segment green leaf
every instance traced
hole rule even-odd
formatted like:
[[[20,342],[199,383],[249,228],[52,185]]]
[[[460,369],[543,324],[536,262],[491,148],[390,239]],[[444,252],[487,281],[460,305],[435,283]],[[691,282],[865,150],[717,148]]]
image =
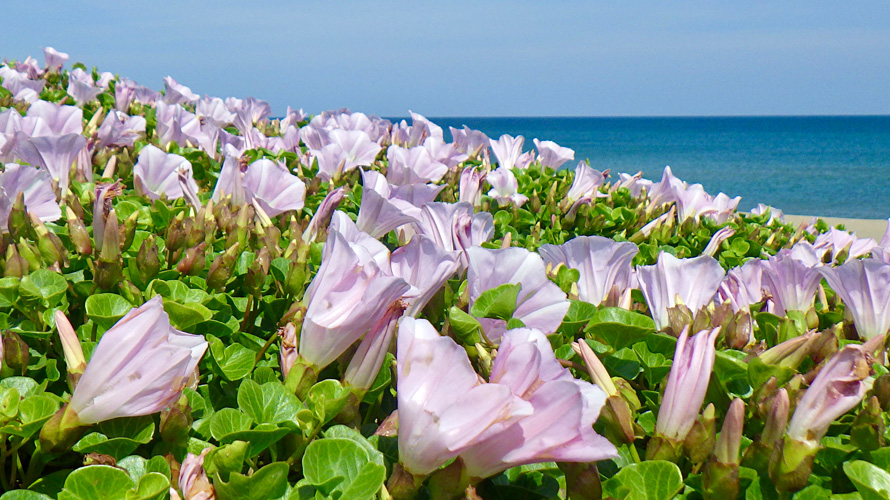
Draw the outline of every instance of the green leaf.
[[[748,375],[749,381],[752,387],[761,387],[770,377],[776,376],[779,386],[782,386],[792,378],[797,372],[790,368],[778,365],[768,365],[758,358],[754,357],[749,360],[747,364]]]
[[[0,495],[0,500],[54,500],[50,496],[33,491],[20,489],[21,490],[12,490]]]
[[[20,278],[10,277],[0,278],[0,308],[12,308],[17,302],[19,298],[19,288],[21,280]]]
[[[117,459],[125,457],[134,451],[139,445],[149,443],[154,433],[155,423],[149,415],[142,417],[125,417],[114,419],[100,423],[97,427],[97,432],[88,433],[73,446],[73,450],[84,454],[97,453],[109,455]]]
[[[95,465],[80,468],[72,472],[67,478],[63,489],[58,496],[59,500],[93,500],[97,499],[110,500],[126,500],[127,492],[136,485],[130,478],[126,471],[105,465]]]
[[[844,471],[864,500],[885,500],[890,498],[890,474],[877,466],[861,460],[858,460],[850,462],[844,463],[843,466]]]
[[[361,500],[372,498],[383,484],[386,473],[385,467],[373,462],[368,452],[364,447],[351,439],[341,438],[324,438],[310,443],[302,459],[303,471],[306,482],[314,486],[326,497]]]
[[[683,479],[679,468],[674,463],[661,460],[656,460],[632,464],[623,468],[614,476],[603,483],[603,495],[628,500],[671,500],[683,487]]]
[[[14,423],[3,427],[0,432],[27,438],[38,432],[45,422],[49,420],[54,413],[58,410],[59,404],[57,400],[47,395],[41,394],[34,394],[21,401],[19,405],[19,414],[18,419],[21,424],[15,425]]]
[[[68,288],[67,282],[61,274],[44,269],[38,269],[38,270],[22,278],[19,288],[19,292],[23,301],[27,304],[37,303],[48,309],[58,304],[60,300],[65,294]]]
[[[301,402],[293,393],[289,393],[281,382],[277,381],[267,382],[261,386],[252,380],[246,379],[240,385],[237,398],[239,408],[252,418],[256,422],[260,424],[266,423],[275,424],[282,422],[293,422],[296,414],[302,407]]]
[[[449,309],[449,323],[453,332],[458,342],[463,345],[474,345],[481,341],[482,326],[476,318],[457,307],[453,306]]]
[[[274,424],[260,424],[253,428],[248,430],[234,432],[226,435],[219,441],[222,443],[228,443],[236,441],[248,442],[248,448],[246,454],[248,458],[254,457],[293,431],[286,427],[279,427]]]
[[[211,335],[206,335],[210,348],[213,360],[223,376],[230,381],[235,381],[243,378],[249,374],[254,367],[255,357],[255,353],[238,343],[233,343],[227,347],[217,338]]]
[[[116,294],[103,293],[89,296],[85,302],[86,313],[88,317],[101,327],[107,329],[113,325],[127,313],[133,307],[130,303],[122,297]]]
[[[223,408],[213,414],[210,418],[210,432],[212,437],[218,441],[222,441],[227,436],[231,434],[250,429],[252,422],[251,417],[235,408]]]
[[[517,306],[517,301],[521,288],[521,284],[513,284],[507,283],[483,292],[474,302],[470,310],[470,314],[479,318],[487,318],[500,319],[505,321],[511,318]]]
[[[199,303],[189,303],[183,304],[173,301],[165,300],[163,305],[165,311],[170,317],[171,324],[175,327],[182,330],[187,330],[191,327],[198,324],[211,319],[214,314],[208,308]]]
[[[559,331],[573,337],[594,317],[597,311],[597,307],[587,302],[575,300],[571,300],[569,308],[559,328]]]
[[[590,335],[617,350],[633,345],[655,331],[655,325],[652,318],[639,313],[615,307],[607,307],[599,310],[592,317],[586,331]]]
[[[357,443],[364,448],[373,462],[379,465],[385,465],[383,453],[381,452],[356,430],[344,425],[335,425],[324,432],[325,438],[340,438],[349,439]]]
[[[794,494],[791,500],[829,500],[831,496],[831,491],[817,485],[811,485]]]
[[[136,488],[127,492],[126,496],[126,500],[161,500],[167,498],[168,493],[171,485],[169,479],[162,474],[155,472],[150,472],[139,479]]]
[[[286,462],[274,462],[263,467],[250,476],[246,476],[236,472],[230,474],[228,482],[224,482],[220,479],[214,481],[214,486],[219,500],[260,500],[275,499],[284,495],[288,487],[287,478],[289,468]],[[344,500],[353,497],[343,497]]]
[[[306,399],[306,406],[310,410],[322,426],[333,418],[342,410],[346,403],[349,395],[349,390],[342,386],[337,380],[329,379],[314,384],[309,390]]]

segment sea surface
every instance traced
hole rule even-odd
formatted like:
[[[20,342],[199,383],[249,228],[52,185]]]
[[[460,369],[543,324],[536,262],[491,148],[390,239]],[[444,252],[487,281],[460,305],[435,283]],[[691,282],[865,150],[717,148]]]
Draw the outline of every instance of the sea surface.
[[[665,166],[670,166],[676,176],[689,183],[701,183],[707,192],[741,196],[740,210],[749,210],[760,202],[793,214],[875,219],[890,218],[890,116],[802,116],[798,117],[644,117],[638,118],[534,117],[465,117],[429,118],[445,129],[446,139],[450,137],[448,126],[459,128],[464,125],[482,131],[495,140],[502,134],[521,135],[526,138],[525,151],[535,148],[532,139],[550,140],[575,150],[575,163],[586,158],[596,169],[632,173],[642,171],[645,178],[658,181]]]

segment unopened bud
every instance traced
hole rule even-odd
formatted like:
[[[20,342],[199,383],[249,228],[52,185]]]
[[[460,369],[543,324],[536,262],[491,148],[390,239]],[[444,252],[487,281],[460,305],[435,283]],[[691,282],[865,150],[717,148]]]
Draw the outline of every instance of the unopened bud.
[[[877,397],[882,409],[885,411],[890,411],[890,374],[884,374],[875,379],[872,390],[874,395]]]
[[[183,257],[177,265],[177,270],[184,275],[188,275],[195,276],[201,273],[206,263],[205,251],[206,243],[202,242],[196,246],[188,249],[185,253]]]
[[[236,241],[235,244],[227,249],[215,258],[209,267],[206,282],[208,287],[218,291],[222,291],[230,278],[233,269],[238,257],[241,253],[239,244]]]
[[[744,424],[745,412],[745,405],[742,399],[736,398],[731,404],[727,413],[718,439],[714,449],[714,457],[719,463],[739,465],[739,454]]]
[[[28,344],[16,333],[9,330],[4,330],[2,337],[2,366],[7,366],[20,375],[24,375],[27,369],[28,362],[30,357]]]
[[[17,245],[17,248],[20,255],[27,261],[29,270],[31,272],[35,271],[44,267],[38,249],[30,242],[21,237]]]
[[[701,415],[697,418],[683,444],[686,454],[692,463],[699,463],[704,462],[713,451],[716,441],[715,410],[713,404],[709,404]]]
[[[684,328],[693,323],[693,313],[688,307],[682,304],[667,308],[669,323],[669,327],[672,334],[678,338]],[[692,330],[696,332],[701,330]]]
[[[24,202],[24,192],[20,191],[17,195],[10,210],[7,221],[7,227],[14,240],[29,236],[29,220]]]
[[[565,474],[567,495],[571,499],[593,499],[602,498],[602,486],[598,470],[595,463],[557,462],[559,469]]]
[[[123,227],[121,228],[122,232],[121,238],[122,242],[121,247],[120,246],[122,252],[126,252],[132,244],[135,237],[139,212],[135,212],[125,219]]]
[[[257,254],[256,258],[249,267],[245,279],[245,287],[250,294],[257,298],[261,295],[265,282],[266,277],[268,273],[271,260],[269,253],[264,247]]]
[[[136,260],[136,265],[139,281],[143,284],[147,284],[156,277],[160,269],[159,249],[154,234],[144,239],[137,253]]]
[[[104,234],[102,238],[102,245],[100,250],[99,259],[106,262],[112,262],[120,259],[120,242],[121,236],[120,231],[120,227],[115,210],[111,209],[108,214],[107,218],[105,219]]]
[[[28,274],[30,268],[28,262],[17,251],[16,245],[12,244],[7,247],[4,269],[4,277],[13,277],[20,278]]]
[[[80,342],[74,329],[65,314],[58,310],[54,311],[54,317],[61,342],[72,390],[80,376],[86,367],[86,363]]]
[[[884,437],[885,425],[882,416],[882,410],[880,402],[876,396],[872,396],[865,403],[853,423],[850,432],[850,442],[858,448],[862,450],[872,451],[883,447],[885,443]]]
[[[70,207],[66,207],[66,215],[68,234],[70,239],[73,244],[76,251],[80,256],[89,255],[93,253],[92,241],[87,231],[81,218],[78,218],[75,213]]]
[[[182,395],[177,403],[162,411],[160,417],[160,433],[163,440],[169,443],[174,444],[183,445],[187,444],[193,419],[191,415],[191,409],[188,404],[186,396]]]

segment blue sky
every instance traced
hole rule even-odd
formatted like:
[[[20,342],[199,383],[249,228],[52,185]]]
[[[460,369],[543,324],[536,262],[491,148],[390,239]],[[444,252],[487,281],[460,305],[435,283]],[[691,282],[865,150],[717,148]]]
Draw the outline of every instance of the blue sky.
[[[256,2],[213,0],[132,3],[88,0],[77,2],[5,0],[4,27],[0,35],[0,58],[42,57],[41,47],[48,45],[69,53],[72,60],[125,76],[157,89],[168,74],[200,94],[267,99],[279,115],[289,105],[311,113],[342,107],[383,116],[405,116],[410,109],[428,116],[573,116],[890,114],[890,3],[883,1],[837,2],[682,2],[466,1],[342,1],[306,2],[287,0]]]

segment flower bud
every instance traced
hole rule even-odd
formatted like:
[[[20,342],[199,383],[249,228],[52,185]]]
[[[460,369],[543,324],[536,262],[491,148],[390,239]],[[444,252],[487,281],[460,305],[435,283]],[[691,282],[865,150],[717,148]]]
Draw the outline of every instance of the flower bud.
[[[111,208],[105,220],[104,230],[99,257],[99,261],[112,262],[120,260],[120,251],[121,247],[120,242],[121,236],[119,222],[115,210]]]
[[[195,276],[199,275],[203,270],[206,263],[205,251],[206,243],[202,242],[197,245],[197,246],[187,249],[183,257],[177,265],[177,269],[181,274]]]
[[[140,283],[147,284],[156,277],[160,269],[159,249],[154,235],[151,235],[144,239],[137,253],[136,260],[136,268],[138,272],[138,278]]]
[[[169,443],[177,445],[186,445],[188,441],[192,423],[191,409],[188,404],[186,395],[182,395],[179,400],[168,408],[162,411],[160,417],[160,434],[163,440]]]
[[[214,259],[209,268],[206,280],[208,287],[218,291],[223,291],[230,277],[238,257],[241,253],[240,246],[237,242],[234,245],[228,248]]]
[[[122,242],[120,248],[122,252],[126,252],[132,244],[134,239],[137,226],[138,216],[138,212],[135,212],[125,219],[123,227],[121,228],[122,232],[121,238]]]
[[[602,498],[602,485],[600,479],[598,470],[595,463],[558,462],[557,464],[560,470],[565,474],[567,495],[570,499],[593,499]]]
[[[29,273],[29,264],[17,251],[16,245],[10,244],[7,248],[4,269],[4,277],[12,277],[21,278]]]
[[[22,338],[15,333],[9,330],[4,330],[2,337],[2,364],[1,366],[8,367],[22,376],[26,372],[29,359],[29,348]]]
[[[688,307],[682,304],[679,304],[675,306],[667,308],[668,318],[670,331],[672,335],[677,336],[686,328],[693,323],[693,313]],[[699,330],[691,330],[694,331],[701,331]]]
[[[39,255],[39,252],[34,245],[23,238],[21,238],[16,246],[19,254],[28,264],[28,268],[30,272],[35,271],[44,267],[42,260]]]
[[[92,241],[85,227],[82,219],[77,217],[75,213],[70,207],[66,207],[66,216],[68,233],[71,240],[77,253],[82,256],[92,254],[93,250]]]
[[[298,262],[292,262],[284,284],[284,288],[287,295],[291,297],[295,300],[300,300],[302,297],[305,289],[308,272],[306,264]]]
[[[875,379],[872,390],[874,395],[877,397],[882,409],[885,411],[890,411],[890,374],[884,374]]]
[[[706,465],[703,472],[704,498],[718,500],[732,499],[738,497],[739,454],[744,423],[745,411],[745,403],[737,397],[730,405],[712,456]]]
[[[705,461],[714,449],[716,441],[715,410],[713,404],[709,404],[701,415],[696,420],[683,443],[684,451],[692,463],[700,463]]]
[[[7,221],[7,227],[14,240],[29,236],[29,226],[28,221],[29,219],[24,202],[24,192],[20,191],[17,195],[10,210]]]
[[[54,317],[61,342],[68,374],[69,384],[73,390],[76,384],[86,367],[86,363],[80,342],[74,329],[63,312],[56,310],[54,313]]]
[[[41,451],[45,453],[50,452],[56,452],[58,453],[70,451],[71,447],[78,441],[88,427],[80,423],[75,412],[70,410],[68,404],[65,404],[45,423],[41,429],[39,436]]]
[[[245,279],[245,287],[250,294],[257,298],[261,296],[262,290],[265,284],[265,280],[268,273],[271,260],[269,253],[265,248],[261,248],[256,257],[249,267]]]

